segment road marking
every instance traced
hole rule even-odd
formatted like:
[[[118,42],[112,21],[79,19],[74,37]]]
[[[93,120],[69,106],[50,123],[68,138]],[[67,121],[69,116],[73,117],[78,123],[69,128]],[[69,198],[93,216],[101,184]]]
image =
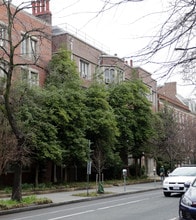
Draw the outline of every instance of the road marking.
[[[58,217],[50,219],[47,220],[56,220],[64,218],[66,218],[70,217],[84,214],[93,212],[96,210],[87,210],[89,211],[80,212],[68,215]]]
[[[141,200],[137,200],[129,202],[117,204],[112,206],[108,206],[96,209],[99,210],[103,210],[111,208],[113,208],[126,205],[140,202],[147,200],[149,199],[143,199]]]
[[[93,210],[89,210],[84,212],[80,212],[68,215],[62,216],[55,218],[47,219],[50,220],[56,220],[70,217],[78,215],[82,215],[87,213],[94,212],[98,210],[103,210],[117,207],[126,205],[136,203],[147,200],[149,199],[143,199],[141,200],[137,200],[129,202],[117,204],[117,205],[110,206],[99,208]]]
[[[66,210],[69,211],[67,210],[71,211],[69,210],[75,210],[81,208],[85,208],[94,206],[107,204],[110,203],[117,202],[129,199],[129,198],[134,199],[138,198],[138,195],[134,196],[124,198],[116,199],[115,199],[111,201],[105,201],[107,202],[103,201],[94,203],[96,204],[87,205],[83,205],[71,208],[62,209],[54,211],[50,211],[46,213],[37,214],[28,216],[21,217],[13,219],[11,220],[19,220],[32,219],[34,217],[39,217],[44,216],[50,214],[54,214],[58,213],[63,212]],[[152,199],[152,196],[141,200],[134,200],[127,203],[123,203],[121,204],[126,204],[135,203],[135,202],[147,200]],[[153,196],[153,198],[162,197],[159,195],[155,195],[157,196]],[[89,210],[94,211],[98,210],[98,209],[91,209]],[[119,203],[118,205],[114,205],[114,206],[111,205],[111,207],[113,207],[120,205]],[[98,208],[100,209],[104,209],[105,207],[101,208]],[[81,213],[83,212],[79,212],[77,213]]]

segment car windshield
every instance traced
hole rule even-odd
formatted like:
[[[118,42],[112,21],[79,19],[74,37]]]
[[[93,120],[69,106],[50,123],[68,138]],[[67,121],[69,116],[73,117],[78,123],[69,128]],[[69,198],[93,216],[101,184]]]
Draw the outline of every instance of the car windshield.
[[[171,174],[170,172],[170,176],[196,176],[196,167],[180,167],[178,168],[176,168]]]

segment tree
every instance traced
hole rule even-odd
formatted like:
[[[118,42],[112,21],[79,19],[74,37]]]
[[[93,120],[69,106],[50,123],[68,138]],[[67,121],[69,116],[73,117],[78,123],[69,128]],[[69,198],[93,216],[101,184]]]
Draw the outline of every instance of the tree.
[[[11,131],[9,124],[7,120],[2,113],[1,115],[0,113],[0,159],[1,157],[0,164],[0,175],[7,172],[7,169],[10,163],[11,163],[15,160],[16,156],[16,140],[12,132]]]
[[[37,25],[33,24],[28,16],[25,18],[29,20],[22,20],[22,11],[25,9],[30,7],[28,2],[27,4],[21,3],[18,7],[14,7],[11,3],[11,1],[2,0],[0,4],[1,10],[7,13],[1,15],[1,19],[5,21],[6,25],[1,28],[1,36],[0,53],[1,57],[0,60],[1,62],[0,69],[5,75],[5,86],[3,90],[4,108],[4,115],[8,120],[11,130],[15,136],[16,140],[16,150],[17,154],[13,165],[14,171],[14,181],[12,191],[12,199],[20,201],[22,197],[21,190],[22,174],[23,154],[26,147],[26,140],[28,135],[23,130],[21,125],[22,121],[18,121],[16,115],[17,110],[13,108],[12,103],[13,105],[11,90],[14,86],[13,81],[17,78],[16,74],[21,66],[26,67],[33,66],[31,65],[43,66],[43,60],[39,60],[39,56],[36,54],[32,43],[31,45],[31,49],[29,50],[31,58],[27,60],[20,57],[21,46],[30,36],[35,37],[40,40],[40,45],[43,40],[47,38],[48,40],[48,32],[49,34],[48,26],[41,22]],[[21,100],[17,100],[18,105]],[[21,35],[21,31],[24,33]]]
[[[189,152],[190,154],[188,155],[191,163],[194,164],[196,163],[196,128],[195,130],[196,124],[196,120],[193,120],[195,121],[191,121],[193,122],[188,124],[190,125],[186,127],[185,133],[187,138],[186,137],[186,141],[185,145],[189,147],[190,151]]]
[[[182,74],[184,80],[185,80],[191,84],[196,85],[196,81],[194,72],[196,67],[195,65],[196,55],[195,57],[196,48],[194,44],[196,22],[195,17],[195,13],[196,1],[177,0],[175,1],[170,1],[167,9],[166,7],[167,19],[163,23],[156,34],[151,39],[149,43],[138,53],[142,61],[147,60],[147,62],[152,63],[161,64],[166,67],[165,75],[170,76],[171,73],[175,71],[179,74]],[[162,58],[160,60],[160,56],[163,57],[164,53],[166,57],[170,59],[165,60]]]
[[[99,10],[99,14],[109,10],[115,7],[118,7],[119,5],[131,2],[140,2],[145,0],[124,0],[120,1],[108,0],[110,1],[105,1],[100,11]]]
[[[29,152],[30,162],[35,164],[36,168],[35,177],[35,184],[37,187],[39,180],[39,175],[38,177],[40,163],[43,163],[47,161],[52,161],[56,162],[61,163],[62,159],[62,150],[59,143],[57,135],[58,133],[56,126],[52,123],[53,121],[53,116],[50,107],[49,108],[45,100],[50,100],[54,101],[54,97],[49,92],[42,88],[34,87],[30,87],[27,83],[23,84],[19,83],[19,84],[15,89],[15,96],[21,91],[25,91],[21,97],[20,102],[20,106],[16,114],[17,120],[23,122],[22,128],[25,133],[28,134],[28,143],[27,141],[28,146],[31,150]]]
[[[88,116],[87,114],[88,121],[88,125],[86,133],[87,138],[91,141],[92,160],[92,164],[99,176],[99,182],[101,179],[101,173],[112,164],[117,164],[120,162],[118,154],[115,149],[116,138],[118,135],[118,130],[115,116],[113,111],[108,101],[109,95],[105,86],[97,83],[93,83],[86,91],[86,105],[88,109]]]
[[[178,121],[178,134],[177,139],[178,137],[178,143],[181,147],[180,151],[181,159],[180,157],[181,161],[179,162],[188,164],[190,163],[194,164],[195,162],[195,147],[196,133],[195,126],[196,121],[195,116],[194,114],[190,114],[189,117],[188,115],[184,121],[182,119],[179,123]]]
[[[120,136],[118,138],[118,147],[120,151],[120,154],[126,168],[128,165],[128,157],[131,153],[135,159],[141,159],[142,155],[145,150],[145,145],[150,137],[153,131],[152,124],[151,125],[152,117],[152,113],[149,102],[146,97],[148,91],[144,84],[139,80],[133,80],[131,81],[123,82],[117,85],[113,85],[110,90],[110,96],[109,101],[115,113],[117,120],[118,124],[118,128],[120,132]]]
[[[165,104],[163,109],[158,113],[161,120],[161,126],[157,124],[159,131],[159,138],[157,139],[157,143],[153,143],[159,148],[158,152],[157,152],[163,163],[167,163],[169,167],[167,168],[173,169],[175,165],[183,161],[185,154],[184,156],[183,149],[184,147],[182,146],[183,142],[180,141],[180,136],[182,135],[181,131],[181,127],[175,118],[175,114],[172,108],[169,107]]]
[[[50,63],[49,68],[50,72],[46,80],[45,89],[48,91],[48,95],[53,97],[46,100],[46,104],[50,111],[53,116],[53,124],[57,127],[58,131],[58,139],[63,150],[63,159],[62,163],[67,166],[76,165],[83,165],[87,158],[87,149],[88,143],[85,136],[85,133],[87,125],[87,119],[86,114],[87,111],[85,103],[86,102],[85,91],[81,83],[78,72],[76,70],[76,64],[71,59],[70,53],[64,49],[60,49],[53,57]]]

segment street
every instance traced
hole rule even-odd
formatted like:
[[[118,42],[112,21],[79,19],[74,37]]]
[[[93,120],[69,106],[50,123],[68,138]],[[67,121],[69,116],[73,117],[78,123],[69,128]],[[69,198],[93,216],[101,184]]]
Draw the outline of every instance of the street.
[[[178,205],[180,196],[175,195],[171,197],[167,198],[163,196],[162,190],[154,190],[156,191],[151,191],[120,196],[107,198],[85,202],[83,202],[60,206],[24,212],[1,216],[0,218],[4,220],[64,220],[62,219],[71,220],[79,220],[83,219],[88,220],[138,220],[178,220]]]

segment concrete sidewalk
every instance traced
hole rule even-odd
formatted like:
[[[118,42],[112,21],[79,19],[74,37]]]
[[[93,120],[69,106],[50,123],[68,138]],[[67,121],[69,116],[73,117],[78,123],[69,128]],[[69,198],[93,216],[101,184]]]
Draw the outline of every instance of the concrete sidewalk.
[[[150,183],[145,183],[119,186],[108,187],[104,187],[104,190],[106,194],[101,194],[100,197],[107,196],[115,196],[117,195],[126,193],[127,194],[145,191],[150,190],[161,189],[162,187],[161,183],[159,182],[154,182]],[[52,203],[60,203],[81,200],[79,201],[83,200],[88,199],[87,195],[87,189],[85,190],[80,190],[65,192],[61,192],[46,194],[38,195],[36,196],[41,198],[45,197],[50,199],[54,202]],[[75,195],[81,193],[85,195],[84,197],[78,196]],[[90,189],[88,192],[96,192],[96,189]],[[91,197],[94,198],[98,198],[96,197]]]
[[[100,194],[100,196],[94,197],[87,196],[87,193],[94,192],[92,191],[96,192],[96,189],[74,190],[73,191],[59,192],[42,194],[35,195],[39,198],[46,198],[51,199],[53,203],[50,204],[38,205],[33,206],[14,209],[2,211],[0,211],[0,215],[10,214],[12,213],[26,211],[38,209],[55,206],[73,203],[92,200],[99,199],[106,197],[110,197],[123,195],[124,194],[139,193],[147,191],[162,189],[162,184],[159,182],[152,182],[148,183],[144,183],[127,185],[108,187],[104,187],[104,190],[105,194]],[[79,196],[75,195],[78,194],[81,193],[85,195],[84,197]]]

